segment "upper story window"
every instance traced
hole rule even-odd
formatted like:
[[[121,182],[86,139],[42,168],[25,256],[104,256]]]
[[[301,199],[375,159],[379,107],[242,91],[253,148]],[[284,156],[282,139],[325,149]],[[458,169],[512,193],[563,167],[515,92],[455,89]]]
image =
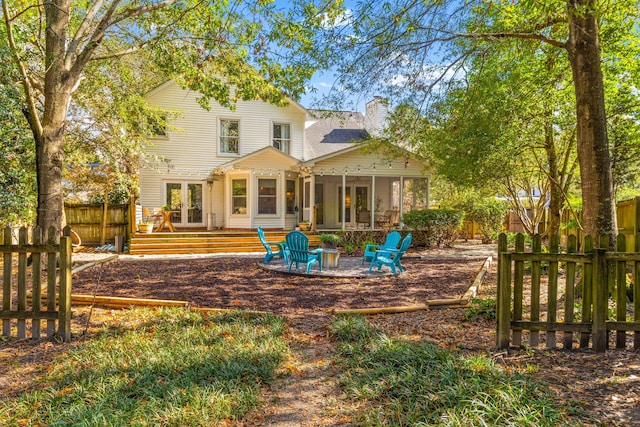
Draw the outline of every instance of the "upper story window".
[[[274,123],[273,126],[273,139],[272,143],[274,147],[283,152],[289,154],[290,152],[290,144],[291,140],[290,131],[290,124]]]
[[[150,132],[150,136],[156,138],[167,138],[167,115],[163,114],[155,117],[150,117],[148,120],[148,124]]]
[[[220,124],[219,137],[220,141],[219,152],[223,154],[239,154],[239,120],[220,119]]]

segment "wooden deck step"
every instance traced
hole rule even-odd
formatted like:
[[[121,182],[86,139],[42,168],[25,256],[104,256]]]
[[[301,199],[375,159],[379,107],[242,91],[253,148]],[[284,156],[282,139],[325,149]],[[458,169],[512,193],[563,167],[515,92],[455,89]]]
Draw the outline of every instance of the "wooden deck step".
[[[131,240],[129,253],[133,255],[156,254],[182,254],[233,253],[264,252],[265,250],[258,237],[256,232],[182,232],[159,232],[147,234],[137,233]],[[287,231],[264,232],[268,242],[277,242],[284,241]],[[317,233],[306,233],[309,238],[310,246],[314,247],[321,246]]]

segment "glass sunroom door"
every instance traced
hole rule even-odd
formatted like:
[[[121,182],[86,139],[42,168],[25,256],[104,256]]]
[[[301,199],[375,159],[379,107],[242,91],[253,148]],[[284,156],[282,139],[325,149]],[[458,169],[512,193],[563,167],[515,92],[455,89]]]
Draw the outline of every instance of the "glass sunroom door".
[[[173,225],[186,226],[200,226],[204,224],[203,219],[203,183],[177,182],[168,182],[166,185],[166,205],[170,206],[173,213],[171,218]]]

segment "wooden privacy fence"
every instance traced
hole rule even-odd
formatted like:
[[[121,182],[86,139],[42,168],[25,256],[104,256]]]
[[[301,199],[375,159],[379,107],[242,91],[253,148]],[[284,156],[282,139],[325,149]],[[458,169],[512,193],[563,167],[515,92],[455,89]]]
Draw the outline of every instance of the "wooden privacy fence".
[[[102,244],[115,241],[115,236],[122,235],[126,241],[130,238],[130,222],[135,223],[135,216],[132,220],[129,204],[65,204],[65,208],[66,224],[70,226],[80,237],[84,244]]]
[[[499,241],[497,320],[497,348],[520,347],[523,341],[523,332],[528,331],[529,345],[534,348],[539,347],[542,332],[548,348],[556,348],[560,342],[565,349],[571,349],[575,343],[581,348],[587,348],[590,340],[593,351],[604,352],[609,345],[609,332],[615,332],[615,348],[626,348],[627,341],[631,341],[635,350],[640,349],[640,255],[640,238],[635,239],[635,252],[626,252],[627,244],[624,234],[617,237],[617,251],[608,251],[609,241],[608,236],[601,236],[598,247],[594,247],[594,241],[591,236],[586,236],[583,253],[577,253],[576,236],[569,236],[566,252],[561,253],[559,247],[559,236],[551,236],[547,253],[543,252],[540,235],[534,236],[530,252],[525,252],[524,235],[517,234],[514,251],[508,251],[506,235],[502,234]]]
[[[71,338],[70,324],[71,316],[71,245],[70,228],[66,227],[58,244],[58,235],[54,227],[50,227],[46,241],[40,228],[36,226],[31,233],[33,243],[29,243],[29,230],[23,226],[19,231],[17,244],[12,244],[11,229],[5,227],[0,251],[3,255],[2,296],[2,308],[0,315],[3,336],[12,336],[14,329],[18,338],[27,338],[27,320],[31,320],[31,338],[40,339],[42,334],[41,327],[42,321],[46,320],[46,336],[50,338],[56,334],[56,321],[58,324],[57,334],[67,343]],[[43,277],[46,283],[46,305],[42,304]],[[30,307],[27,303],[27,296],[29,289],[32,295]]]

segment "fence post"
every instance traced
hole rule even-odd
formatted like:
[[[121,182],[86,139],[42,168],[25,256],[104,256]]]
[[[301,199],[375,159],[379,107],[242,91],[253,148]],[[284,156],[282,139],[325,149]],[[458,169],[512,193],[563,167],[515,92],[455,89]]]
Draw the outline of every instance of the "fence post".
[[[551,324],[556,323],[557,319],[558,282],[558,261],[553,261],[548,263],[548,279],[547,296],[548,300],[547,305],[547,321]],[[557,233],[550,236],[549,243],[549,253],[554,254],[559,254],[559,237]],[[548,330],[546,334],[546,344],[548,348],[556,348],[556,332],[554,331]]]
[[[575,291],[575,282],[576,262],[567,262],[566,265],[565,301],[564,310],[564,318],[566,323],[573,323],[575,318],[574,315]],[[577,250],[577,240],[575,235],[569,235],[567,241],[567,254],[575,254]],[[573,333],[569,331],[564,333],[564,349],[572,349],[573,341]]]
[[[593,249],[594,244],[592,236],[588,235],[584,239],[584,253],[585,255],[589,254],[592,262],[583,264],[582,293],[582,323],[592,323],[593,315],[593,281],[593,271],[595,260]],[[582,332],[580,339],[580,348],[588,348],[589,344],[590,334],[586,332]]]
[[[60,271],[59,296],[58,333],[65,342],[71,342],[71,337],[70,323],[71,317],[71,274],[72,254],[71,237],[63,236],[60,240]]]
[[[522,321],[523,303],[524,261],[514,261],[513,296],[513,321]],[[516,234],[515,249],[515,253],[524,253],[525,243],[524,235],[521,233]],[[521,347],[522,343],[522,330],[513,330],[513,345],[516,347]]]
[[[540,290],[541,262],[533,260],[531,263],[531,297],[530,320],[537,323],[540,319]],[[542,243],[540,234],[533,235],[532,246],[532,254],[542,254]],[[536,349],[539,345],[539,330],[532,330],[530,333],[530,346]]]
[[[593,276],[592,284],[593,294],[592,343],[594,352],[605,352],[607,345],[607,336],[606,323],[608,308],[608,275],[606,257],[605,259],[606,250],[602,248],[594,249]]]
[[[616,293],[615,297],[616,303],[616,320],[619,322],[625,322],[627,310],[626,307],[627,298],[626,291],[626,270],[627,264],[626,260],[622,260],[615,263],[616,277]],[[626,348],[626,330],[616,330],[616,348]],[[618,234],[616,243],[618,252],[626,252],[626,239],[624,234]],[[613,262],[611,265],[613,268]]]
[[[56,300],[56,285],[57,279],[56,274],[58,254],[55,252],[47,252],[47,311],[57,311]],[[50,246],[59,245],[57,229],[51,225],[47,231],[47,241]],[[47,337],[51,339],[55,334],[56,321],[53,319],[47,319]]]
[[[27,302],[27,253],[23,251],[18,251],[18,270],[17,293],[17,311],[23,314],[26,310]],[[26,318],[22,317],[23,318],[18,317],[17,324],[17,338],[26,338]],[[28,231],[26,227],[22,226],[19,230],[19,239],[18,243],[20,247],[26,246],[28,243]]]
[[[496,345],[498,349],[509,349],[510,315],[511,272],[511,255],[507,252],[506,235],[501,234],[499,241],[499,255],[498,266],[499,276],[498,280],[497,311],[497,324]]]
[[[41,264],[42,255],[41,252],[32,252],[32,312],[34,313],[34,317],[32,320],[32,339],[40,339],[41,333],[41,319],[39,318],[39,313],[41,310],[42,303],[41,292],[42,291],[41,280],[42,275]],[[43,242],[42,229],[37,225],[32,231],[32,241],[34,245],[41,245]]]
[[[636,261],[634,264],[634,281],[633,285],[634,305],[634,322],[640,322],[640,261]],[[640,349],[640,332],[635,331],[634,336],[634,350]],[[640,232],[635,237],[635,252],[640,252]],[[637,207],[640,216],[640,207],[638,204]],[[636,225],[640,228],[640,222]]]
[[[2,310],[7,312],[11,310],[11,286],[12,264],[12,254],[6,251],[3,255],[3,285]],[[4,228],[4,234],[3,245],[12,245],[11,230],[9,226],[8,226]],[[11,326],[10,319],[3,319],[3,336],[11,337]]]
[[[105,245],[106,241],[106,235],[108,219],[109,218],[108,213],[108,193],[106,190],[104,196],[104,201],[102,207],[102,214],[100,228],[100,245]]]

